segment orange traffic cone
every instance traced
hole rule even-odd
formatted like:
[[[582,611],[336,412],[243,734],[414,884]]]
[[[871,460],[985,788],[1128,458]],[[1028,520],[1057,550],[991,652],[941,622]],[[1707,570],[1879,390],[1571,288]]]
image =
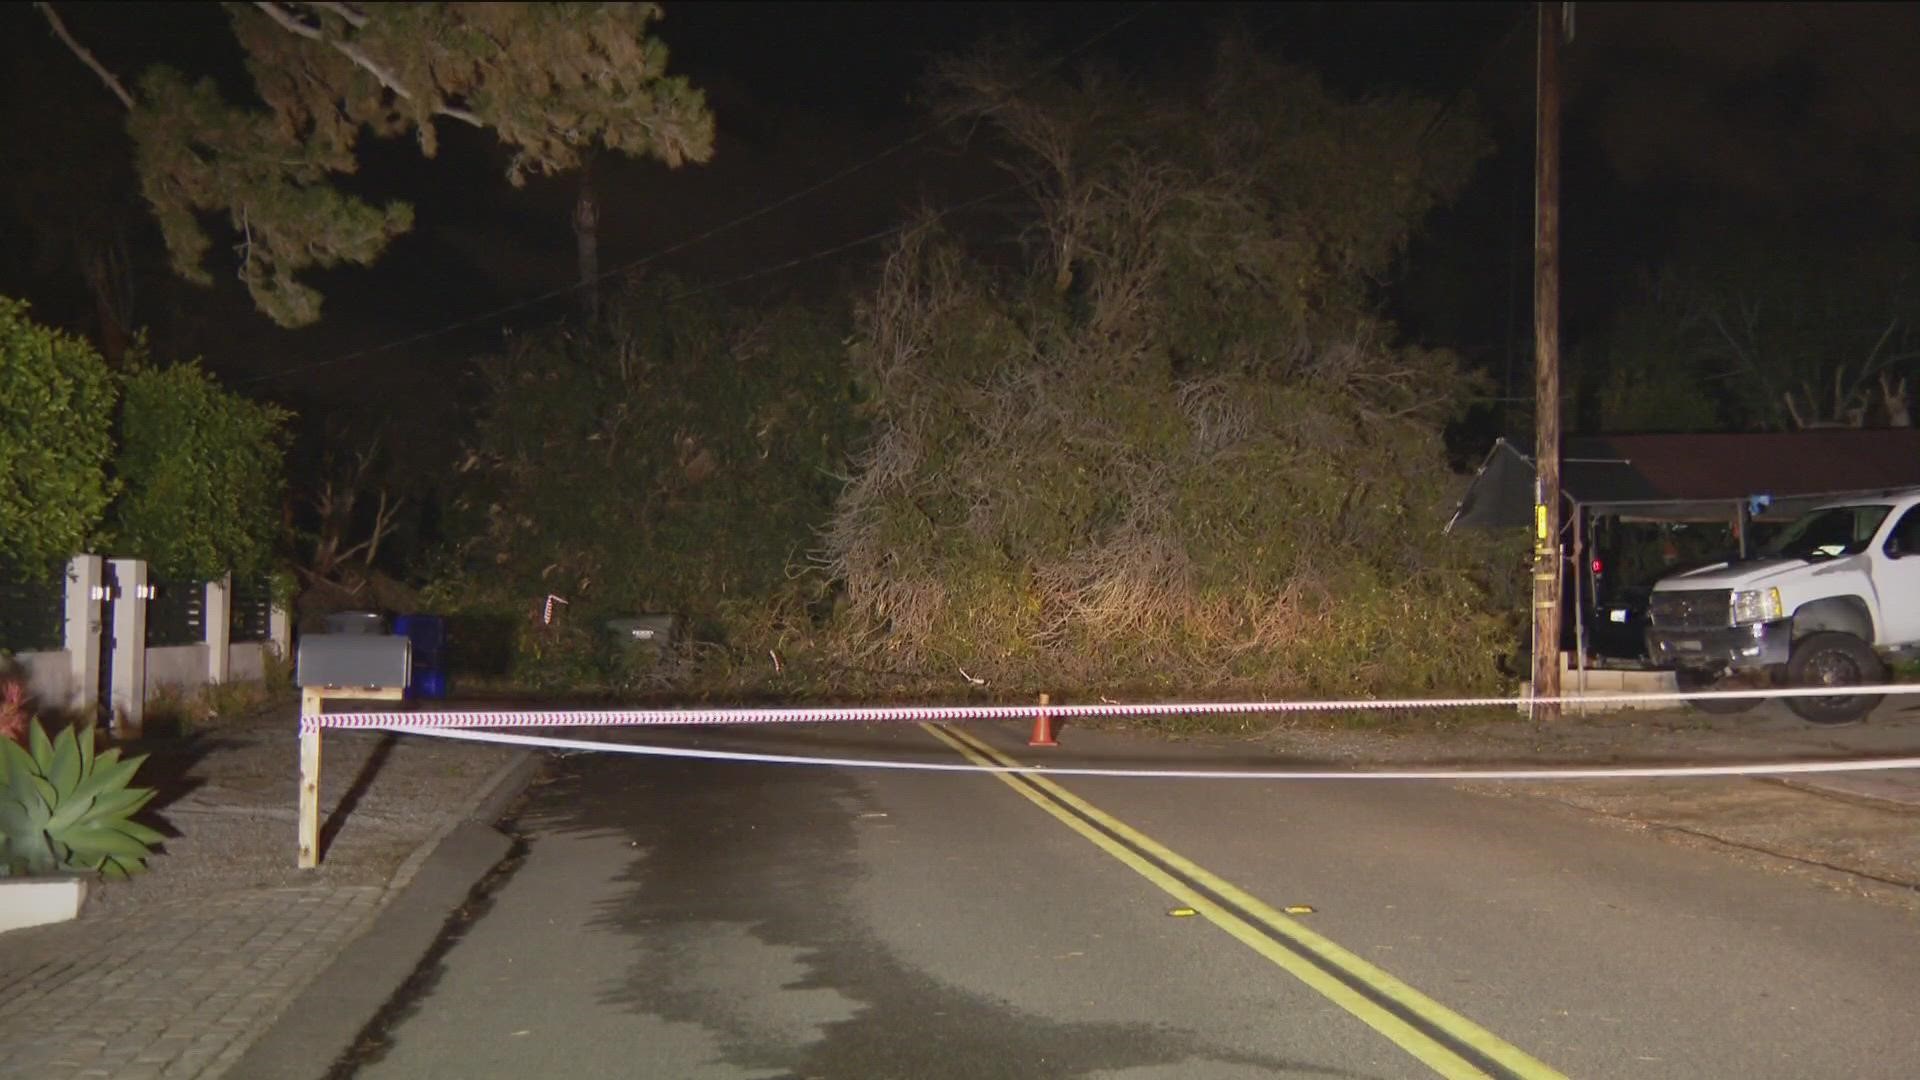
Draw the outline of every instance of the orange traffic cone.
[[[1039,705],[1029,742],[1030,747],[1054,747],[1058,745],[1054,735],[1052,719],[1048,713],[1049,695],[1043,692],[1039,697]]]

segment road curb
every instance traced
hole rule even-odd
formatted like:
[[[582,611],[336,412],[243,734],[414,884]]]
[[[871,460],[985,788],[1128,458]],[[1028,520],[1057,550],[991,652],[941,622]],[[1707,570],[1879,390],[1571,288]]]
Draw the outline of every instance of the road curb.
[[[454,830],[469,822],[489,824],[498,819],[507,807],[525,788],[538,768],[542,757],[533,751],[516,751],[509,760],[493,773],[466,801],[459,811],[443,826],[414,849],[390,880],[387,891],[391,895],[407,888],[426,861]]]
[[[1855,786],[1781,777],[1767,777],[1765,781],[1794,790],[1817,795],[1835,800],[1882,810],[1904,811],[1909,813],[1920,812],[1920,794],[1878,792],[1870,788],[1864,789]]]
[[[542,761],[541,754],[519,753],[490,776],[447,825],[419,846],[396,873],[367,929],[346,945],[336,958],[299,992],[270,1027],[224,1072],[248,1080],[325,1080],[341,1056],[420,965],[473,888],[511,852],[512,840],[491,825],[534,777]]]

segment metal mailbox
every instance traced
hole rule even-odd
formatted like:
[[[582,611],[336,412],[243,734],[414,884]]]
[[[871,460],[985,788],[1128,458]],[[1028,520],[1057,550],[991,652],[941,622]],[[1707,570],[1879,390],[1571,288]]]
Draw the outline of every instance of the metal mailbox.
[[[300,640],[296,660],[296,684],[302,687],[371,687],[404,688],[410,685],[412,669],[412,645],[408,636],[352,632],[348,633],[304,635]]]

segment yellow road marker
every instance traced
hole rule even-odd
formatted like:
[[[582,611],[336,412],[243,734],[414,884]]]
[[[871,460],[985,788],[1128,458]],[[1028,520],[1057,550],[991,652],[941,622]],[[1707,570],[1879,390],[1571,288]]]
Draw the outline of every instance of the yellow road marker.
[[[1120,821],[1042,776],[996,773],[999,780],[1206,919],[1375,1029],[1443,1077],[1484,1078],[1490,1073],[1401,1015],[1409,1015],[1521,1080],[1565,1080],[1563,1074],[1314,931]],[[1019,766],[1023,764],[960,730],[922,723],[924,729],[974,763]],[[1278,935],[1348,976],[1345,981],[1270,935]],[[1197,885],[1237,908],[1237,912],[1211,900]],[[1349,982],[1361,983],[1371,994],[1363,993]],[[1374,999],[1392,1003],[1392,1010]]]

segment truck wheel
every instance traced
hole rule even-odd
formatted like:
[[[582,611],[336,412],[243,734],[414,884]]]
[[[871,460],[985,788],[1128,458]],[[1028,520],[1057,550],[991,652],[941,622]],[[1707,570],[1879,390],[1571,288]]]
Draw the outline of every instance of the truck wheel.
[[[1854,686],[1882,681],[1885,676],[1885,667],[1869,645],[1850,633],[1822,632],[1811,635],[1794,644],[1788,668],[1788,685],[1793,687]],[[1874,709],[1884,698],[1875,694],[1829,697],[1789,697],[1786,703],[1795,714],[1812,723],[1829,724],[1847,723],[1862,718]]]
[[[1675,671],[1677,688],[1682,692],[1695,692],[1722,689],[1755,689],[1756,687],[1723,679],[1716,673],[1692,670],[1682,668]],[[1747,712],[1761,704],[1765,698],[1742,698],[1697,699],[1684,702],[1688,707],[1706,714],[1717,715],[1732,715]]]

